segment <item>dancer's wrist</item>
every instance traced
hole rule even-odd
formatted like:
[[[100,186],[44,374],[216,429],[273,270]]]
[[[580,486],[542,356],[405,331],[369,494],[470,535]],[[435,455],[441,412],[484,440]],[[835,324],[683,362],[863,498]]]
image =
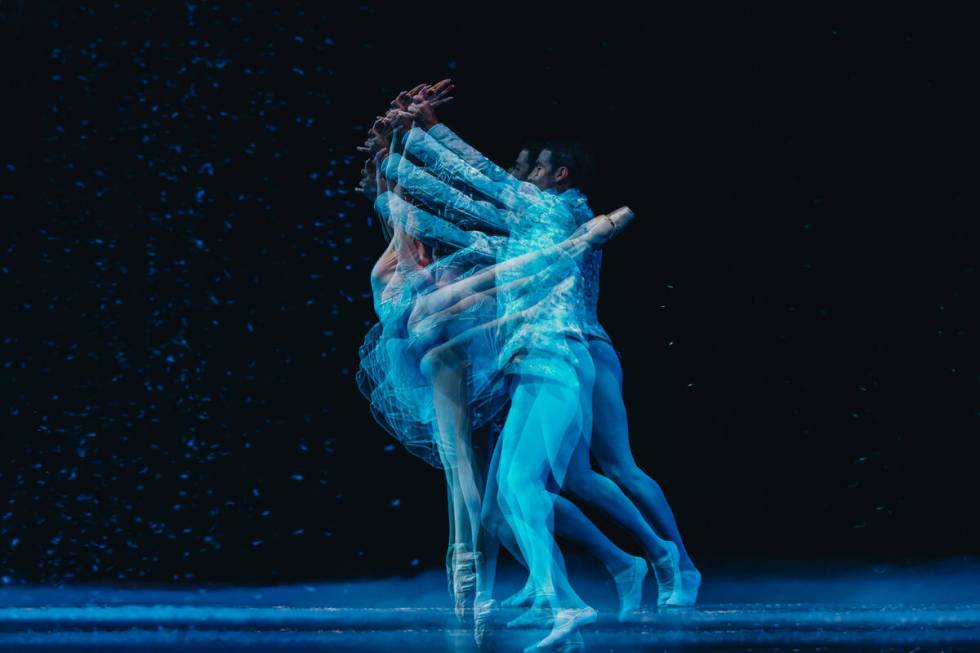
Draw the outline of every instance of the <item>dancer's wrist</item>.
[[[619,227],[618,223],[608,214],[604,214],[603,216],[610,225],[612,229],[612,233],[614,234],[618,231]]]

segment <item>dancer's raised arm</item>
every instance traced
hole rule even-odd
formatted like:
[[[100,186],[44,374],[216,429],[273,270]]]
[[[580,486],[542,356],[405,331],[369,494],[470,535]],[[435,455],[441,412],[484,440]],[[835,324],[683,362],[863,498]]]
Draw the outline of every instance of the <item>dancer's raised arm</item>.
[[[533,280],[541,283],[530,284],[546,293],[566,275],[574,272],[572,268],[556,266],[557,262],[575,260],[587,251],[601,247],[623,229],[635,216],[628,207],[622,207],[606,215],[597,216],[585,224],[578,235],[547,248],[530,252],[485,268],[453,283],[439,288],[418,298],[415,313],[431,315],[447,309],[460,302],[460,308],[475,300],[467,298],[475,294],[496,294],[502,290],[511,291],[526,285]],[[509,280],[503,286],[498,282],[502,276]]]
[[[425,168],[416,165],[404,156],[396,153],[388,156],[382,163],[381,172],[389,182],[395,183],[407,193],[444,217],[465,227],[471,227],[501,233],[509,233],[520,217],[513,212],[501,209],[488,201],[476,199],[440,180]]]

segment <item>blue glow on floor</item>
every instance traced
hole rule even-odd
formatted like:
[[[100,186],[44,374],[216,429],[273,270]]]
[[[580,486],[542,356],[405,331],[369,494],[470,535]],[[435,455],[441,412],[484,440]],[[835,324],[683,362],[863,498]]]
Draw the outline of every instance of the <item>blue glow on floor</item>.
[[[132,589],[108,587],[29,588],[8,586],[0,590],[0,647],[4,650],[88,650],[151,651],[169,649],[223,651],[260,650],[323,651],[476,651],[470,631],[453,617],[441,572],[427,572],[412,578],[251,588]],[[717,570],[706,573],[701,602],[696,609],[660,609],[649,607],[654,588],[648,588],[648,607],[627,624],[615,622],[613,587],[604,577],[581,574],[573,578],[585,598],[601,610],[599,622],[583,631],[589,651],[656,651],[683,649],[790,651],[963,651],[980,649],[980,563],[959,560],[900,570],[881,567],[824,568],[768,565],[765,570]],[[499,627],[495,640],[497,651],[519,650],[540,638],[543,632]],[[517,574],[503,574],[500,595],[517,588],[522,580]],[[504,612],[503,619],[517,615],[518,610]]]

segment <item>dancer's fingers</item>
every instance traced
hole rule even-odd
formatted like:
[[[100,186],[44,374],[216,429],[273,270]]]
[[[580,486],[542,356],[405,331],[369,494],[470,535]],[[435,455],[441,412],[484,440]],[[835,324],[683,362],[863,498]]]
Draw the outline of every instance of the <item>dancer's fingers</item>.
[[[443,96],[445,96],[449,94],[455,89],[455,85],[450,83],[440,88],[436,89],[432,95],[437,98]]]
[[[410,103],[412,98],[414,94],[410,91],[402,91],[392,102],[390,106],[398,108],[403,108],[407,107]]]
[[[435,84],[431,87],[434,92],[438,93],[444,90],[448,87],[452,86],[451,78],[446,78],[441,80]]]

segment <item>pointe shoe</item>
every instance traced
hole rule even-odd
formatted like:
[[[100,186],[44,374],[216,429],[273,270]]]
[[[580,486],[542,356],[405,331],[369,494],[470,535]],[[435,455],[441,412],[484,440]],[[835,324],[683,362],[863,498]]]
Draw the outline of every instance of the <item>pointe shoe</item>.
[[[623,206],[610,213],[596,216],[585,224],[585,232],[582,237],[589,247],[595,249],[600,248],[623,229],[635,216],[633,212],[629,207]]]
[[[642,590],[643,583],[648,573],[647,560],[635,556],[630,567],[614,576],[614,580],[620,599],[620,609],[617,617],[619,622],[626,622],[641,604]]]
[[[698,593],[701,583],[701,573],[696,569],[681,571],[679,577],[680,581],[666,601],[664,605],[678,607],[688,607],[693,606],[696,602]]]
[[[455,595],[453,587],[453,561],[458,544],[452,544],[447,547],[446,560],[447,590],[451,599],[455,601]]]
[[[651,562],[658,585],[658,591],[657,606],[664,606],[680,581],[679,556],[678,547],[672,541],[666,541],[667,554]]]
[[[597,611],[588,605],[581,608],[565,608],[556,610],[554,627],[547,636],[534,645],[525,649],[525,653],[538,653],[544,651],[553,651],[584,650],[584,643],[578,630],[586,625],[596,622],[597,616]],[[581,648],[577,642],[581,642]]]
[[[484,601],[475,600],[473,608],[474,628],[474,638],[478,647],[482,647],[489,641],[492,630],[492,625],[493,619],[500,609],[498,603],[494,598]]]
[[[476,568],[481,554],[461,548],[456,551],[453,562],[453,588],[454,612],[459,621],[464,621],[472,609],[471,603],[476,587]]]

